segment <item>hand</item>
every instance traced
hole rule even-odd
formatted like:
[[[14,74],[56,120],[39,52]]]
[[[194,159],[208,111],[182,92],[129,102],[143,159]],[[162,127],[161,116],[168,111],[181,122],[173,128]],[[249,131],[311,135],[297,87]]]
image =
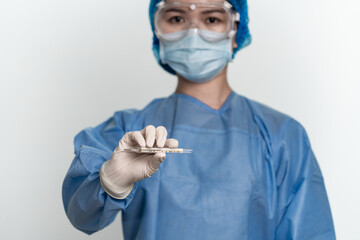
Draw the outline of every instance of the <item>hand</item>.
[[[101,184],[106,192],[111,196],[118,199],[123,199],[130,193],[135,182],[142,180],[155,174],[161,164],[167,155],[164,153],[149,154],[124,152],[122,150],[130,148],[143,147],[155,147],[164,148],[162,147],[174,148],[178,148],[178,141],[175,139],[167,139],[167,131],[165,127],[160,126],[155,129],[151,124],[140,131],[127,132],[120,141],[118,146],[114,151],[112,157],[102,165],[100,172],[100,178]]]

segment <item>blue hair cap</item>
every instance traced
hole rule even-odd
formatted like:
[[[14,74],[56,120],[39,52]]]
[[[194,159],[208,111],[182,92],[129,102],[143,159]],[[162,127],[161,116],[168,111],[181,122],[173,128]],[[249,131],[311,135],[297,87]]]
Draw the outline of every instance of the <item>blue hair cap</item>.
[[[248,26],[249,19],[248,16],[248,11],[247,0],[227,0],[234,8],[240,15],[240,20],[238,24],[238,28],[236,36],[237,48],[233,52],[233,58],[238,51],[243,48],[247,46],[251,43],[251,37]],[[153,33],[153,52],[158,63],[168,72],[172,74],[176,74],[174,70],[170,66],[166,64],[165,65],[161,63],[159,52],[159,40],[156,35],[154,29],[155,31],[154,22],[154,15],[157,9],[156,5],[162,0],[151,0],[149,10],[149,14],[151,26]]]

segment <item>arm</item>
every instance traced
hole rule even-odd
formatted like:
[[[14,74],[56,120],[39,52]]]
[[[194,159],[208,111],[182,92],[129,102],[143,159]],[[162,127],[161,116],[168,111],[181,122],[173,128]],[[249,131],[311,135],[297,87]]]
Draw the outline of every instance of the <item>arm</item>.
[[[114,219],[119,211],[126,208],[130,203],[134,196],[139,183],[135,183],[131,192],[125,199],[115,199],[109,196],[103,189],[100,184],[99,175],[99,170],[104,162],[111,158],[113,145],[119,142],[115,138],[120,138],[123,134],[120,130],[112,131],[104,135],[104,129],[114,122],[109,121],[96,128],[87,129],[78,134],[74,141],[75,149],[75,157],[64,180],[62,190],[64,207],[67,215],[74,227],[88,234],[90,234],[102,229],[111,223]]]
[[[166,155],[163,153],[149,154],[137,153],[128,153],[121,150],[135,146],[162,147],[168,147],[175,148],[179,145],[176,139],[166,139],[167,135],[167,131],[164,127],[160,126],[156,128],[150,125],[140,131],[128,132],[125,135],[111,120],[94,129],[88,129],[80,133],[75,139],[75,150],[76,156],[65,178],[63,186],[63,200],[65,209],[68,217],[75,227],[84,232],[90,234],[102,229],[111,223],[114,219],[119,210],[125,209],[129,205],[133,198],[140,181],[155,174]],[[121,138],[120,142],[117,141]]]
[[[278,152],[279,163],[277,169],[278,204],[279,208],[276,235],[276,239],[280,239],[309,240],[313,239],[322,240],[328,240],[335,239],[335,233],[329,204],[322,175],[319,166],[311,149],[309,141],[305,131],[300,125],[291,121],[288,127],[284,131],[284,137]]]

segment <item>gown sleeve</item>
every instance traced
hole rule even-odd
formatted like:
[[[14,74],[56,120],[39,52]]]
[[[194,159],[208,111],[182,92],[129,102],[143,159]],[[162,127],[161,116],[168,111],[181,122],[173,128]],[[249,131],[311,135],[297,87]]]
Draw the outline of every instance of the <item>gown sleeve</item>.
[[[276,174],[277,187],[278,191],[278,219],[275,239],[280,240],[284,239],[303,240],[308,240],[312,239],[321,240],[331,240],[335,239],[335,233],[329,204],[322,175],[320,169],[310,145],[307,134],[301,125],[294,121],[290,121],[284,129],[282,136],[279,140],[277,155],[278,163]]]
[[[95,128],[89,128],[84,130],[77,135],[74,140],[75,150],[75,157],[67,173],[63,183],[62,193],[64,206],[67,216],[74,227],[88,234],[91,234],[104,228],[112,222],[120,210],[126,209],[132,200],[139,183],[135,183],[131,193],[124,199],[119,200],[111,197],[101,188],[99,177],[99,171],[103,163],[111,158],[112,153],[121,138],[124,134],[123,130],[116,126],[114,119],[111,119]]]

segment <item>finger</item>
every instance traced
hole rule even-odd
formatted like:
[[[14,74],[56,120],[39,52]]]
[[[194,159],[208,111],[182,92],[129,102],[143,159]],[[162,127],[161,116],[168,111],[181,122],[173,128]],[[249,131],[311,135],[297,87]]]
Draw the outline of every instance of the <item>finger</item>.
[[[162,152],[160,152],[155,154],[154,154],[153,158],[149,161],[151,161],[150,164],[154,170],[155,168],[157,169],[166,157],[166,154]]]
[[[161,126],[160,126],[156,128],[156,143],[157,147],[162,148],[164,147],[166,141],[167,135],[167,131],[165,127]]]
[[[156,131],[154,126],[152,125],[148,125],[148,126],[144,128],[141,132],[145,139],[146,143],[146,147],[153,147],[154,145],[156,135]]]
[[[148,167],[145,174],[146,177],[149,177],[156,173],[160,165],[166,157],[166,154],[161,152],[162,153],[158,153],[154,154],[152,158],[150,160],[149,158]]]
[[[135,143],[135,145],[137,145],[141,147],[145,147],[146,143],[145,144],[145,140],[143,136],[140,132],[141,131],[133,131],[135,132],[130,132],[129,135],[129,139],[133,142],[131,143]]]
[[[165,147],[172,148],[177,148],[179,144],[177,139],[173,139],[169,138],[171,139],[167,139],[165,145]]]
[[[144,147],[145,145],[145,140],[141,134],[139,135],[139,131],[138,133],[134,132],[127,132],[121,139],[117,148],[115,149],[118,151],[120,151],[126,148],[128,148],[134,146],[134,147],[137,146]]]

